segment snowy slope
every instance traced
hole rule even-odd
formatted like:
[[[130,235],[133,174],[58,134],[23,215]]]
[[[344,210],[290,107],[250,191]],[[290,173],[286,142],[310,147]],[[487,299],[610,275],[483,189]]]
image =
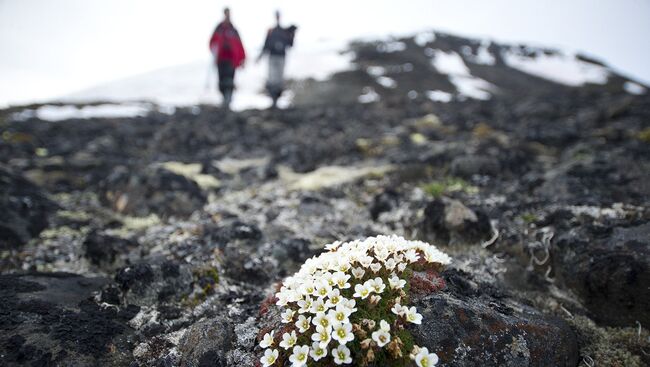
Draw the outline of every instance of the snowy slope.
[[[647,93],[647,87],[625,77],[601,63],[570,52],[530,46],[501,44],[485,39],[469,39],[432,31],[418,33],[414,37],[366,39],[352,43],[326,42],[296,48],[290,52],[287,63],[287,79],[310,81],[298,84],[297,89],[287,91],[280,101],[280,106],[285,107],[292,103],[301,104],[332,102],[375,103],[387,98],[415,98],[421,96],[440,103],[469,99],[488,100],[499,95],[519,96],[534,93],[553,93],[576,88],[605,88],[609,91],[639,95]],[[80,104],[92,102],[103,102],[98,106],[44,106],[37,109],[28,109],[14,115],[15,119],[22,120],[34,117],[50,120],[77,118],[132,116],[142,115],[153,109],[170,113],[174,106],[190,106],[200,104],[218,104],[221,98],[216,90],[216,72],[207,58],[195,62],[159,70],[105,84],[60,98],[59,102]],[[266,61],[257,64],[252,61],[256,55],[250,55],[248,64],[236,76],[237,89],[233,102],[233,109],[266,108],[271,104],[263,89],[266,78]]]
[[[216,87],[216,72],[213,68],[210,59],[206,59],[183,65],[163,69],[102,85],[63,97],[61,101],[76,102],[101,101],[127,101],[142,100],[151,101],[161,105],[194,105],[202,103],[214,104],[219,103],[220,97]],[[341,71],[351,67],[352,54],[339,52],[345,48],[344,44],[326,41],[307,47],[297,47],[289,53],[286,66],[286,78],[297,79],[312,78],[322,80],[334,72]],[[263,90],[267,71],[265,59],[258,63],[253,60],[256,55],[250,55],[244,68],[236,73],[236,91],[233,101],[233,109],[238,110],[250,108],[267,108],[270,103]],[[292,93],[287,93],[280,101],[280,106],[289,105]]]

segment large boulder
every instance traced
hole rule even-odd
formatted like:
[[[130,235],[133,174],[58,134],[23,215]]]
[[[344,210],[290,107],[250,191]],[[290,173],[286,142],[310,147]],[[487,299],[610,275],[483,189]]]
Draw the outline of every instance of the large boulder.
[[[468,275],[454,270],[442,273],[448,286],[446,291],[413,297],[413,303],[423,316],[423,323],[412,328],[416,344],[436,352],[445,366],[576,366],[578,362],[578,346],[576,336],[568,324],[559,318],[548,316],[503,294],[500,290],[487,284],[481,284]]]
[[[111,174],[101,183],[102,201],[117,212],[139,216],[145,216],[153,214],[163,217],[175,216],[180,217],[186,217],[203,206],[207,199],[200,186],[193,180],[157,165],[151,165],[142,170],[130,170],[122,166],[116,167]]]
[[[12,172],[3,166],[0,166],[0,249],[12,249],[20,247],[37,235],[48,226],[48,217],[56,205],[46,197],[45,193],[32,183],[21,176]]]
[[[144,262],[125,267],[117,271],[115,276],[115,280],[122,292],[122,297],[126,304],[132,304],[140,306],[153,306],[160,303],[178,301],[192,292],[194,279],[191,271],[188,266],[171,261],[165,261],[161,263],[148,263]]]
[[[61,365],[73,366],[128,365],[130,358],[130,341],[131,330],[126,323],[134,314],[115,307],[104,307],[93,301],[93,296],[108,280],[104,278],[89,278],[67,273],[35,273],[23,275],[0,275],[0,347],[3,351],[0,355],[0,365],[13,366],[36,365],[40,366]]]
[[[424,217],[420,224],[421,234],[424,240],[432,243],[445,244],[475,244],[488,239],[492,233],[492,227],[488,216],[481,211],[474,211],[468,208],[457,200],[444,197],[435,199],[428,203],[424,210]]]
[[[610,227],[604,226],[584,226],[573,229],[560,235],[553,248],[554,267],[561,281],[578,294],[595,319],[600,323],[619,326],[631,326],[638,322],[645,325],[650,323],[650,291],[647,286],[650,282],[650,222],[638,225]]]

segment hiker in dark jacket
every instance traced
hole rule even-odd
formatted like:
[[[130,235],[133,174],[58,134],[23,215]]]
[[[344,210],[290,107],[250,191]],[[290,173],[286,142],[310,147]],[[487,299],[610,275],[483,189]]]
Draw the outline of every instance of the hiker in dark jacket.
[[[297,27],[293,26],[286,28],[281,27],[280,22],[280,12],[276,10],[276,26],[268,31],[263,49],[258,58],[258,62],[264,55],[268,55],[268,76],[266,84],[267,91],[273,102],[272,108],[277,107],[277,101],[280,97],[284,89],[284,74],[286,51],[289,47],[292,47],[295,34]]]
[[[218,71],[218,79],[219,89],[223,96],[223,104],[225,108],[229,108],[234,88],[234,81],[235,71],[238,67],[242,66],[245,60],[245,53],[243,45],[237,31],[230,21],[230,12],[228,8],[224,8],[224,19],[216,28],[212,35],[209,45],[214,58]]]

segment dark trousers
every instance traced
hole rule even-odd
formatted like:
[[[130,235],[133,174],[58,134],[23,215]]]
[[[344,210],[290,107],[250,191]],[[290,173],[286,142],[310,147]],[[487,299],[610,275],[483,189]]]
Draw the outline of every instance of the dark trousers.
[[[219,61],[217,64],[219,84],[219,89],[222,94],[226,92],[231,92],[234,88],[234,81],[235,69],[233,63],[230,61]]]
[[[234,83],[235,67],[231,61],[220,61],[217,63],[218,75],[219,89],[223,97],[225,107],[229,106],[231,100],[234,87]]]

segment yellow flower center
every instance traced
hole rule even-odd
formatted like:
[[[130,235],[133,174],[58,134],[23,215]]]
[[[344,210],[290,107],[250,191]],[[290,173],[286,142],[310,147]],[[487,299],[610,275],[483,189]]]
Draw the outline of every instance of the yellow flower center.
[[[344,329],[339,329],[337,332],[339,337],[343,338],[344,337],[346,336],[346,333]]]

